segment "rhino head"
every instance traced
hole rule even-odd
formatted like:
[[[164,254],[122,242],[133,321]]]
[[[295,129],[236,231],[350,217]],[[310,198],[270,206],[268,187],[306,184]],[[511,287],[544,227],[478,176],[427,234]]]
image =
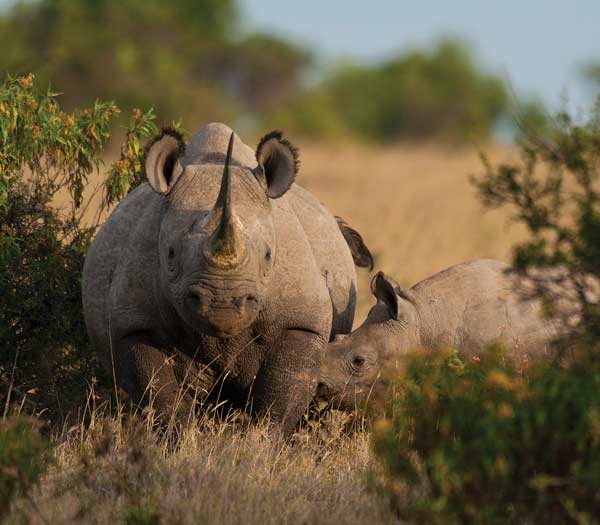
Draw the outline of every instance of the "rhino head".
[[[328,345],[322,361],[319,381],[316,397],[330,402],[335,409],[352,410],[363,407],[368,400],[386,388],[386,375],[381,372],[397,365],[397,359],[409,350],[419,345],[419,320],[412,292],[402,290],[396,282],[382,272],[378,272],[371,282],[371,290],[377,301],[376,305],[371,309],[364,323],[349,335],[339,335]]]
[[[190,163],[182,162],[186,147],[180,134],[168,128],[148,146],[145,166],[147,179],[154,191],[164,196],[158,243],[161,288],[180,317],[194,331],[220,337],[232,337],[254,322],[261,310],[272,274],[277,245],[270,201],[280,197],[291,187],[296,174],[298,163],[296,150],[277,132],[270,133],[261,140],[255,154],[257,165],[249,166],[238,160],[248,148],[231,133],[226,154],[210,150],[205,153],[202,162]]]

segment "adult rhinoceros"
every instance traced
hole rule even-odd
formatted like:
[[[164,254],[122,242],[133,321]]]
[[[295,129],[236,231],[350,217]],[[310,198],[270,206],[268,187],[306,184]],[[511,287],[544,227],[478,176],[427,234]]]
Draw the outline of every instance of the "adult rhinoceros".
[[[186,144],[176,131],[166,128],[148,147],[145,166],[147,182],[131,192],[118,206],[97,235],[87,255],[83,278],[83,299],[86,324],[92,343],[117,381],[137,402],[152,392],[154,405],[161,414],[186,417],[200,388],[209,389],[215,377],[223,374],[238,392],[250,392],[254,409],[268,412],[289,433],[312,397],[325,344],[337,334],[351,331],[356,297],[354,258],[359,265],[373,262],[357,233],[331,214],[309,193],[293,182],[298,169],[297,150],[276,131],[261,139],[255,154],[224,124],[208,124]]]

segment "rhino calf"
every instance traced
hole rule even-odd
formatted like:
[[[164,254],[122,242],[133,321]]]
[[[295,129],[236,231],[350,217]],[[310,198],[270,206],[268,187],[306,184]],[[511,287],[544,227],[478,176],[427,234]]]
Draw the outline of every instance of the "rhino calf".
[[[533,296],[519,277],[510,271],[509,265],[494,260],[482,259],[456,265],[434,275],[407,290],[401,289],[395,281],[380,271],[371,282],[371,290],[378,303],[371,309],[365,322],[348,336],[339,336],[329,344],[322,365],[317,397],[328,399],[341,409],[352,410],[363,403],[375,388],[386,386],[378,378],[382,369],[396,366],[400,358],[410,349],[440,345],[449,345],[457,349],[461,358],[466,359],[476,356],[494,341],[505,345],[508,357],[518,364],[530,358],[550,357],[552,350],[551,342],[559,335],[558,322],[543,318],[541,301]]]

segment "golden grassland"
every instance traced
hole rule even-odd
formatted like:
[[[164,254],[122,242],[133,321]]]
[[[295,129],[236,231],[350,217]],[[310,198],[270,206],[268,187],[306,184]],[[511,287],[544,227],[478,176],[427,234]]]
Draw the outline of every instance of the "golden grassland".
[[[272,442],[265,425],[240,425],[206,417],[185,432],[178,446],[174,449],[141,423],[126,424],[123,415],[92,412],[83,424],[55,435],[55,463],[31,497],[18,499],[7,518],[7,523],[125,523],[129,524],[188,523],[399,523],[370,479],[381,475],[369,447],[369,432],[341,433],[340,424],[328,423],[318,432],[303,429],[286,444]],[[375,255],[375,270],[384,270],[406,286],[450,265],[472,258],[487,257],[509,260],[511,247],[524,233],[510,225],[506,211],[484,212],[468,179],[483,170],[477,151],[421,144],[374,147],[340,144],[327,145],[301,144],[302,167],[298,182],[314,193],[334,214],[342,216],[361,233]],[[356,320],[361,321],[372,301],[368,288],[370,273],[359,269],[359,313]],[[514,150],[491,145],[484,149],[494,164],[514,157]]]
[[[406,144],[375,148],[366,146],[337,144],[325,147],[306,144],[301,147],[301,169],[298,182],[311,191],[335,214],[341,216],[360,232],[375,256],[375,271],[382,270],[394,277],[402,286],[411,286],[426,277],[449,266],[469,259],[486,257],[509,261],[512,245],[523,236],[523,230],[510,222],[507,210],[484,211],[468,178],[482,174],[483,168],[478,149],[469,147],[459,149],[429,144]],[[359,270],[359,307],[357,322],[363,319],[373,301],[368,286],[371,278],[366,270]],[[515,151],[507,147],[488,145],[480,148],[493,164],[514,160]]]
[[[230,524],[323,523],[327,524],[396,523],[393,514],[369,477],[377,476],[378,466],[370,451],[368,434],[364,432],[342,433],[339,421],[318,432],[299,431],[286,444],[273,440],[265,423],[237,423],[203,416],[183,431],[177,446],[157,435],[146,422],[131,419],[122,414],[105,415],[102,410],[89,414],[86,424],[69,429],[56,438],[54,464],[31,495],[14,503],[5,523],[59,524],[78,523],[111,524]]]

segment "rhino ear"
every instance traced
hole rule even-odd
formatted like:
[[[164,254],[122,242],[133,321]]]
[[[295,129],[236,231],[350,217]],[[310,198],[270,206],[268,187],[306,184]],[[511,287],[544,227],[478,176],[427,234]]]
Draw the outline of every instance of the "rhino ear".
[[[182,134],[171,128],[163,128],[160,134],[149,143],[146,149],[145,169],[147,181],[156,193],[167,195],[183,171],[183,168],[179,160],[185,152],[185,144]]]
[[[371,282],[371,290],[373,294],[379,301],[386,305],[390,313],[392,319],[398,319],[401,311],[401,302],[407,298],[405,293],[395,281],[384,273],[380,271],[374,277]]]
[[[299,168],[298,150],[288,140],[284,139],[281,131],[272,131],[266,135],[260,140],[256,150],[256,158],[258,162],[258,166],[255,173],[260,178],[264,177],[267,188],[267,195],[271,198],[278,198],[287,192],[293,183]]]

